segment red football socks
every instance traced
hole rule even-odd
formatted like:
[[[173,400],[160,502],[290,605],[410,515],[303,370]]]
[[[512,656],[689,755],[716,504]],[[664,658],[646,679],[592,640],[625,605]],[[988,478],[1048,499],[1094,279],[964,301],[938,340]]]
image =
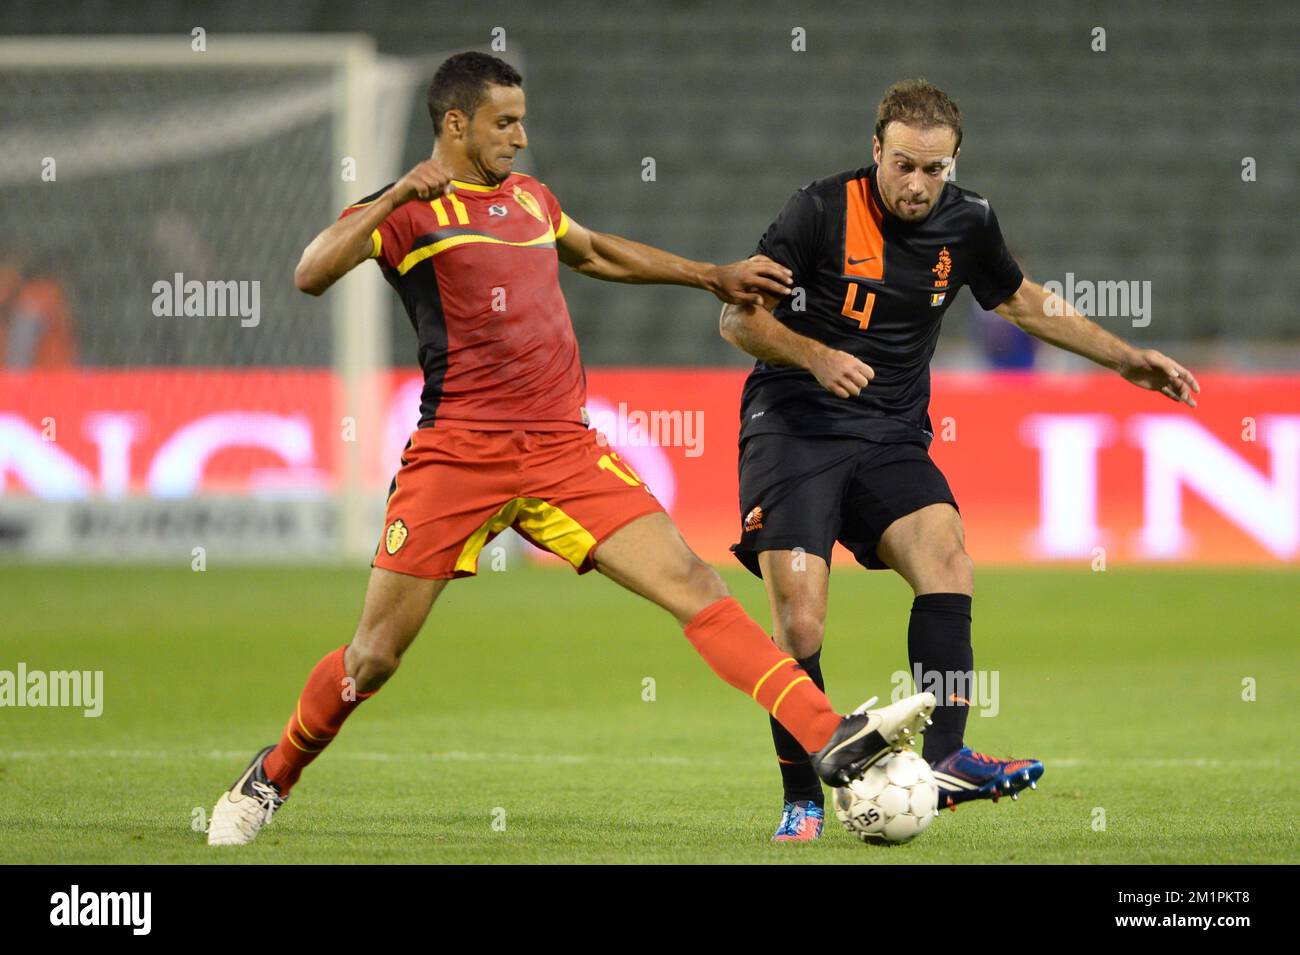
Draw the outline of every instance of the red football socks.
[[[363,701],[378,691],[358,693],[352,680],[347,678],[344,662],[345,646],[339,648],[322,658],[311,672],[293,713],[276,748],[265,759],[264,770],[269,780],[276,784],[283,796],[296,783],[303,769],[317,757],[337,734],[348,715]]]
[[[841,721],[825,695],[792,657],[778,649],[761,627],[749,617],[735,598],[727,597],[717,601],[698,613],[684,628],[685,634],[715,673],[731,685],[749,694],[789,731],[806,751],[815,752],[824,747]]]

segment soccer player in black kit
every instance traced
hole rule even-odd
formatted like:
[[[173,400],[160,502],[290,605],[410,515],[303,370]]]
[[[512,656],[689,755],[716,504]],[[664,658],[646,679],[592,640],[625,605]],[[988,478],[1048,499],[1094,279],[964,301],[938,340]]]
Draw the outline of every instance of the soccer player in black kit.
[[[1002,759],[971,751],[963,740],[970,701],[957,688],[972,685],[971,603],[972,573],[956,499],[927,451],[934,434],[929,417],[929,368],[944,313],[964,284],[983,308],[995,311],[1030,334],[1111,368],[1133,383],[1194,407],[1199,386],[1190,372],[1158,351],[1135,349],[1080,315],[1024,276],[1008,252],[989,201],[948,181],[961,144],[961,112],[944,92],[921,79],[891,86],[880,105],[873,137],[873,165],[815,181],[794,194],[762,237],[756,252],[788,268],[788,293],[780,299],[764,295],[764,305],[727,305],[720,318],[723,338],[758,359],[743,389],[740,440],[741,540],[731,549],[746,567],[763,578],[772,607],[775,642],[823,686],[820,662],[832,546],[837,539],[867,568],[893,568],[915,591],[907,639],[912,672],[944,674],[945,684],[921,753],[936,773],[942,809],[973,799],[1014,795],[1040,778],[1044,766],[1037,759]],[[773,720],[772,730],[786,793],[776,841],[805,841],[821,835],[825,801],[820,782],[796,742]]]

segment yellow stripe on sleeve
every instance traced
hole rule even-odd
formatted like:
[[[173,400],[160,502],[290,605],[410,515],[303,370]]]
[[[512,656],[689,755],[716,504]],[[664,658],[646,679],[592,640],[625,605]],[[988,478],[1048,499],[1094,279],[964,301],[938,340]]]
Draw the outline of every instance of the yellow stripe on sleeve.
[[[370,257],[375,258],[380,256],[382,248],[382,239],[379,230],[375,229],[372,233],[372,251]]]

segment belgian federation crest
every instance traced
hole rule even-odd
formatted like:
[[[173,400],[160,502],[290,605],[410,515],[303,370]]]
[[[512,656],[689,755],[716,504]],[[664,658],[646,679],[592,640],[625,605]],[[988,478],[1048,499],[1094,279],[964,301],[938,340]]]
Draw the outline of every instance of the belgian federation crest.
[[[534,196],[517,185],[514,188],[513,196],[516,202],[529,214],[540,222],[546,221],[540,205]]]
[[[399,518],[390,523],[387,529],[384,542],[386,550],[389,556],[395,555],[405,543],[409,535],[409,531],[403,521]]]

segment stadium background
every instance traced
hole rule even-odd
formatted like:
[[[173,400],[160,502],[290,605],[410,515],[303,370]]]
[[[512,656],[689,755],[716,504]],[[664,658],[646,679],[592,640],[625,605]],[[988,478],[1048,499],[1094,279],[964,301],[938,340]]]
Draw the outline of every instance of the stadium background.
[[[867,162],[874,103],[892,79],[922,73],[957,96],[966,123],[957,181],[990,197],[1024,270],[1039,281],[1150,282],[1147,318],[1096,317],[1132,342],[1170,352],[1214,385],[1196,415],[1133,392],[1062,351],[1029,348],[963,294],[949,313],[936,362],[936,447],[974,524],[974,555],[1000,561],[1087,558],[1095,545],[1136,560],[1295,561],[1300,535],[1292,464],[1300,345],[1289,301],[1295,258],[1296,14],[1260,6],[999,4],[997,18],[967,4],[919,26],[838,6],[547,4],[514,9],[471,4],[124,4],[6,5],[5,35],[187,35],[201,25],[216,50],[228,35],[363,32],[373,37],[384,86],[375,101],[381,142],[370,168],[357,170],[351,195],[362,196],[427,155],[430,142],[421,84],[446,52],[498,43],[524,71],[530,104],[525,170],[545,180],[577,221],[711,261],[744,257],[791,190],[814,178]],[[328,309],[287,282],[302,245],[338,212],[328,69],[171,69],[2,71],[9,155],[0,182],[8,221],[27,223],[4,246],[35,281],[57,289],[46,329],[53,360],[38,361],[13,322],[5,368],[5,549],[19,556],[171,555],[200,529],[231,558],[360,553],[410,417],[390,401],[409,377],[380,378],[380,412],[360,423],[365,446],[353,498],[366,500],[360,538],[340,544],[338,512],[302,500],[337,498],[349,446],[338,441],[330,373],[347,344],[328,332]],[[699,414],[708,450],[630,449],[673,500],[692,478],[708,495],[685,493],[678,518],[704,554],[723,561],[733,522],[733,406],[746,360],[718,337],[712,299],[681,288],[615,286],[565,274],[562,280],[600,407],[652,414]],[[257,279],[262,319],[254,330],[231,318],[172,319],[152,314],[149,287],[180,272],[188,279]],[[278,438],[252,439],[247,418],[226,417],[227,440],[200,465],[159,463],[178,428],[209,414],[271,413]],[[411,369],[413,335],[386,287],[356,325],[375,327],[373,368]],[[1097,454],[1052,459],[1029,409],[1095,416],[1082,438]],[[610,371],[615,365],[736,370],[675,377],[671,394]],[[971,379],[970,372],[1029,364],[1066,378]],[[35,434],[46,417],[66,425],[54,443],[66,459],[43,458]],[[64,160],[57,185],[35,177],[42,156]],[[1091,494],[1094,505],[1052,517],[1045,507]],[[1152,494],[1178,495],[1173,511],[1157,517]],[[1215,460],[1189,468],[1177,464],[1207,447]],[[1151,432],[1142,413],[1162,415],[1166,431]],[[796,26],[805,31],[805,52],[792,51]],[[34,502],[73,498],[56,513]],[[626,442],[656,441],[631,425]],[[1007,434],[1006,455],[984,453]],[[74,378],[32,378],[42,367]],[[283,430],[297,406],[300,430]],[[249,497],[278,500],[253,511]]]
[[[870,862],[1295,862],[1296,559],[1300,559],[1300,336],[1291,305],[1297,243],[1300,7],[1209,3],[818,4],[90,3],[0,5],[0,36],[152,38],[186,52],[201,25],[214,56],[228,38],[360,34],[372,38],[383,74],[371,164],[345,185],[359,198],[428,155],[428,121],[421,92],[446,53],[488,48],[497,26],[524,72],[530,121],[524,168],[584,223],[702,259],[745,257],[786,196],[810,179],[867,163],[874,110],[884,87],[918,73],[949,90],[966,117],[957,182],[990,198],[1013,251],[1036,279],[1151,282],[1151,322],[1097,321],[1134,343],[1161,348],[1200,375],[1205,391],[1196,411],[1128,386],[1081,359],[1021,343],[972,313],[967,293],[949,310],[936,359],[934,451],[953,480],[976,561],[976,662],[1003,677],[1000,719],[973,719],[975,742],[988,752],[1041,756],[1050,782],[1018,806],[947,817],[906,853],[869,854]],[[361,420],[361,475],[347,476],[339,307],[353,274],[320,300],[292,288],[292,268],[308,240],[339,213],[340,156],[332,136],[334,67],[17,69],[0,47],[0,265],[24,264],[26,307],[4,312],[0,371],[0,668],[102,670],[104,714],[7,708],[0,713],[0,861],[210,861],[193,823],[252,751],[274,735],[311,662],[349,636],[359,610],[367,563],[345,539],[335,507],[354,478],[367,510],[362,551],[372,548],[404,429],[412,425],[413,335],[387,287],[341,325],[378,330],[371,381],[380,410]],[[764,724],[675,638],[670,620],[604,581],[532,565],[531,551],[501,538],[478,580],[453,586],[402,667],[242,861],[786,861],[767,845],[777,795]],[[734,426],[746,361],[717,336],[717,302],[694,290],[604,284],[562,275],[596,402],[617,423],[618,408],[704,418],[697,445],[621,448],[666,500],[691,541],[762,624],[768,622],[759,582],[738,571],[726,551],[736,524]],[[836,570],[827,630],[829,692],[838,707],[887,692],[900,666],[910,598],[895,575]],[[152,284],[180,273],[197,280],[258,280],[262,319],[158,317]],[[863,862],[842,831],[801,859]],[[42,158],[58,158],[58,180],[41,180]],[[791,51],[791,29],[806,29],[807,52]]]
[[[1294,55],[1300,20],[1293,8],[1083,4],[965,5],[918,25],[844,5],[729,4],[487,6],[320,3],[305,5],[212,4],[7,5],[0,25],[6,35],[180,36],[201,25],[215,50],[230,36],[362,32],[374,38],[382,80],[375,159],[342,195],[363,196],[428,154],[430,143],[422,83],[446,52],[501,43],[526,74],[530,143],[522,168],[547,182],[577,221],[711,261],[744,257],[792,189],[821,175],[867,163],[874,106],[889,81],[922,73],[958,98],[966,125],[957,181],[991,199],[1013,250],[1031,278],[1150,283],[1145,318],[1097,314],[1100,323],[1137,344],[1165,350],[1214,384],[1195,414],[1126,388],[1075,356],[1031,344],[962,293],[949,311],[935,364],[936,450],[968,512],[974,556],[995,562],[1089,557],[1095,545],[1130,560],[1294,561],[1300,549],[1300,493],[1291,465],[1300,347],[1288,299],[1297,255],[1294,148],[1299,127]],[[9,154],[0,176],[8,221],[39,224],[11,234],[3,255],[55,290],[45,368],[75,376],[34,387],[41,364],[12,319],[4,378],[4,548],[22,558],[175,553],[199,528],[230,558],[362,553],[409,422],[413,334],[387,287],[364,308],[376,355],[378,411],[361,419],[360,536],[341,546],[336,510],[303,500],[337,498],[352,447],[338,440],[330,372],[349,349],[328,331],[329,302],[298,294],[288,280],[303,244],[338,211],[327,69],[163,69],[0,71]],[[690,289],[615,285],[562,276],[598,406],[676,416],[700,414],[707,449],[628,448],[672,499],[693,479],[708,495],[685,493],[678,517],[702,553],[723,561],[734,521],[734,400],[747,360],[716,335],[716,305]],[[160,318],[151,311],[153,281],[185,278],[259,281],[262,321],[253,329],[232,318]],[[227,440],[199,466],[159,456],[205,414],[223,415]],[[625,367],[735,368],[733,376],[675,376],[672,389],[610,371]],[[1087,433],[1048,438],[1031,410],[1079,417],[1049,421]],[[1033,364],[1040,378],[972,379],[970,373]],[[47,417],[64,425],[52,460],[36,438]],[[63,159],[56,184],[35,176],[43,155]],[[1050,508],[1090,496],[1092,504],[1053,516]],[[260,431],[240,414],[277,415]],[[624,428],[629,445],[660,438]],[[805,52],[792,51],[794,28],[805,30]],[[1153,494],[1179,498],[1161,511]],[[987,454],[1007,434],[1006,454]]]
[[[376,48],[378,148],[349,191],[338,192],[330,70],[130,68],[130,44],[115,70],[0,71],[9,152],[0,181],[8,221],[28,223],[5,246],[35,285],[54,288],[44,362],[11,319],[3,382],[5,549],[19,556],[171,555],[198,532],[231,558],[363,553],[409,420],[413,333],[386,287],[342,320],[372,330],[375,413],[360,418],[361,444],[351,503],[365,502],[348,543],[336,512],[352,447],[339,439],[333,373],[351,344],[328,331],[329,308],[287,282],[303,244],[337,213],[338,195],[363,196],[429,154],[422,83],[446,52],[494,44],[525,71],[530,143],[522,168],[547,182],[576,220],[706,261],[744,257],[793,187],[867,161],[875,102],[892,79],[922,73],[957,96],[966,123],[957,181],[990,198],[1025,272],[1040,281],[1150,283],[1145,313],[1096,319],[1132,342],[1170,352],[1212,386],[1196,414],[1137,393],[1068,353],[1032,345],[962,295],[949,312],[935,365],[936,448],[966,509],[976,558],[1001,561],[1090,558],[1096,546],[1131,560],[1294,561],[1300,552],[1300,489],[1294,475],[1297,341],[1288,280],[1296,262],[1296,12],[1211,5],[1000,5],[997,18],[967,4],[919,27],[842,6],[548,4],[515,9],[471,4],[121,4],[6,7],[5,35],[172,35],[181,49],[197,25],[217,50],[229,35],[369,34]],[[702,552],[721,561],[733,529],[735,400],[746,360],[718,337],[712,300],[683,288],[615,286],[567,274],[562,279],[591,378],[594,407],[646,414],[665,426],[698,415],[700,448],[633,422],[620,435]],[[186,278],[259,281],[261,319],[159,317],[151,310],[153,281]],[[207,417],[225,429],[198,466],[178,430]],[[611,368],[702,368],[672,377],[672,391]],[[34,175],[48,152],[63,162],[55,183]],[[39,447],[40,421],[65,422],[50,447]],[[1011,378],[978,378],[995,368],[1022,369]]]

